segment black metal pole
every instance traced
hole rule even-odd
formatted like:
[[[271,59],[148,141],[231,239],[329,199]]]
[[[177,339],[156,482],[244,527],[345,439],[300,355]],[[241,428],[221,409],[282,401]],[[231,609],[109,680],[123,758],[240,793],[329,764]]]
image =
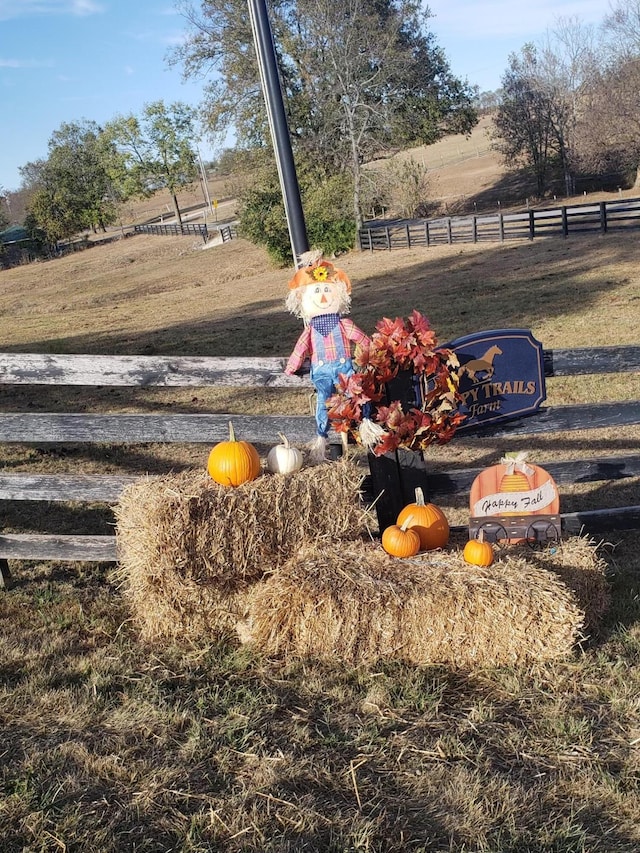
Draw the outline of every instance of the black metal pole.
[[[298,266],[300,256],[309,250],[309,245],[290,139],[276,59],[274,43],[265,0],[248,0],[249,10],[263,91],[276,159],[295,265]]]

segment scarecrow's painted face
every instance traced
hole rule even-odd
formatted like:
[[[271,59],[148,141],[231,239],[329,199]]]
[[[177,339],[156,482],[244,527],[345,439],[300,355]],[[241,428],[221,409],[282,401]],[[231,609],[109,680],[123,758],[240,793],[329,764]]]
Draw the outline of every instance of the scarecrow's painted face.
[[[304,286],[301,302],[303,317],[309,318],[325,314],[340,313],[344,295],[344,285],[340,286],[338,282],[324,281],[318,281]]]

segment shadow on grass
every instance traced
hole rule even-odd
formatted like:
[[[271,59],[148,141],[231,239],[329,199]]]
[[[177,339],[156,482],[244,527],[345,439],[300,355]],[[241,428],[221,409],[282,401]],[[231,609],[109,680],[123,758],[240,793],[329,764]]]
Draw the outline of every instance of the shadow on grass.
[[[450,254],[437,256],[425,248],[415,249],[415,264],[378,276],[366,277],[354,282],[353,320],[370,334],[381,316],[407,315],[415,308],[426,314],[443,341],[484,329],[513,327],[534,329],[551,314],[562,317],[574,315],[578,306],[583,313],[614,285],[604,265],[599,275],[592,275],[602,261],[602,247],[615,249],[617,261],[636,261],[635,241],[632,235],[612,236],[576,236],[566,240],[551,238],[530,242],[495,244],[471,255],[453,248]],[[57,339],[37,340],[8,349],[16,351],[117,354],[176,354],[230,356],[289,355],[300,331],[300,322],[286,313],[284,306],[287,275],[283,272],[283,298],[249,303],[242,312],[227,313],[222,306],[218,315],[141,333],[90,333]],[[590,273],[588,289],[580,282],[580,276]]]
[[[467,196],[464,204],[466,212],[474,212],[474,205],[476,211],[484,213],[499,212],[498,202],[502,208],[508,206],[511,210],[517,206],[526,206],[526,201],[529,197],[532,201],[536,193],[536,187],[535,178],[524,171],[524,170],[510,172],[506,172],[490,186],[478,193]]]
[[[561,665],[540,675],[508,671],[461,674],[438,668],[410,668],[388,661],[369,673],[302,662],[286,671],[273,662],[241,664],[240,655],[220,649],[189,658],[172,649],[137,648],[98,634],[93,647],[67,628],[53,653],[45,649],[34,635],[27,660],[31,674],[39,673],[38,689],[26,714],[16,713],[27,682],[13,667],[2,673],[13,690],[3,725],[5,758],[4,790],[13,799],[0,821],[6,851],[30,849],[53,835],[80,849],[184,850],[198,838],[198,849],[243,853],[297,853],[306,849],[334,853],[362,849],[387,853],[481,850],[505,853],[576,853],[583,850],[636,851],[637,838],[620,813],[629,761],[611,747],[622,743],[619,729],[624,713],[592,690],[589,678]],[[58,602],[41,601],[35,610],[44,623],[53,616]],[[361,711],[373,692],[385,694],[377,713]],[[548,678],[555,676],[570,692],[551,693]],[[33,813],[47,817],[40,823],[26,819]],[[65,714],[55,707],[57,695]]]

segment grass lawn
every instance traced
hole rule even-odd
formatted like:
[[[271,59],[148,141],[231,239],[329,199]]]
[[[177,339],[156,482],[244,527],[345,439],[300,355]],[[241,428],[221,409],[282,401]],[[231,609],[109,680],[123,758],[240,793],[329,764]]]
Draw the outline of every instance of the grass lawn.
[[[461,671],[386,661],[367,669],[265,659],[233,643],[144,645],[140,640],[110,565],[22,564],[12,566],[17,586],[0,597],[0,711],[3,732],[0,777],[0,848],[3,852],[280,853],[307,851],[389,853],[636,853],[640,845],[640,534],[614,531],[600,547],[608,562],[613,605],[596,635],[569,659],[534,667]],[[288,355],[300,326],[282,307],[289,273],[273,269],[262,251],[241,240],[202,252],[189,240],[138,236],[47,263],[0,272],[0,303],[5,351],[49,352]],[[634,232],[602,237],[349,255],[339,260],[354,282],[352,318],[367,331],[383,316],[407,315],[414,307],[428,315],[442,342],[484,328],[529,327],[546,348],[639,343],[640,297],[637,241]],[[226,390],[4,389],[2,409],[143,411],[159,405],[177,411],[279,411],[283,396]],[[0,457],[11,471],[174,470],[203,463],[206,447],[68,448],[5,446]],[[533,461],[637,452],[640,432],[637,427],[507,441],[504,449],[530,449]],[[550,404],[639,398],[638,375],[549,381]],[[619,487],[591,483],[562,493],[562,509],[640,502],[638,481]],[[429,454],[434,467],[494,464],[497,448],[462,438]],[[107,532],[113,520],[101,507],[52,507],[51,529]],[[4,529],[27,528],[43,513],[39,506],[5,504]],[[288,410],[305,412],[306,393],[286,396]],[[459,524],[467,511],[461,502],[446,509]]]

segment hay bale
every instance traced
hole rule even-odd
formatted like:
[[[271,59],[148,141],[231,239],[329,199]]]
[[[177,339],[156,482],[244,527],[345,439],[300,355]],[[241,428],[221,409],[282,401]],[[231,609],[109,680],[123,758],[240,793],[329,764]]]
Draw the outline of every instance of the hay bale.
[[[231,629],[244,609],[247,587],[283,563],[304,543],[352,539],[363,534],[367,515],[361,505],[359,491],[363,475],[354,463],[346,460],[286,475],[266,475],[233,490],[218,485],[204,472],[197,471],[144,479],[126,488],[115,510],[119,563],[117,575],[145,639],[182,635],[210,637]]]
[[[308,657],[353,665],[368,664],[384,658],[400,659],[413,664],[444,664],[459,668],[527,663],[567,656],[580,638],[585,615],[572,591],[553,573],[530,562],[522,554],[506,555],[489,569],[465,564],[460,552],[431,552],[409,560],[392,559],[371,543],[334,544],[308,547],[255,587],[247,600],[249,615],[243,627],[252,643],[264,653],[290,659]]]
[[[593,631],[597,629],[600,621],[610,604],[610,585],[606,578],[607,563],[601,556],[594,540],[579,536],[574,536],[562,541],[557,547],[533,552],[527,547],[526,559],[533,564],[556,574],[575,595],[579,606],[584,612],[584,628]]]

